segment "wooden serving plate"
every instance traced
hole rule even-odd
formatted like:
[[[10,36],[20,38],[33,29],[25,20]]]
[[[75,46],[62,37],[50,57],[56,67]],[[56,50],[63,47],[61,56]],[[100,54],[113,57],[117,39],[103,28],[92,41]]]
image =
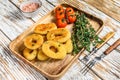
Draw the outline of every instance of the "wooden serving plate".
[[[67,54],[67,56],[62,60],[56,60],[50,59],[46,61],[39,61],[37,60],[29,61],[22,56],[22,52],[25,47],[23,44],[23,39],[30,34],[34,32],[33,31],[36,25],[44,23],[55,22],[54,11],[53,9],[51,12],[50,12],[35,23],[24,32],[20,35],[14,40],[11,42],[9,46],[11,50],[15,55],[26,63],[33,67],[34,68],[38,71],[43,75],[49,79],[55,80],[60,78],[69,68],[80,55],[81,55],[82,51],[84,51],[84,49],[83,49],[76,55]],[[90,22],[97,33],[97,34],[102,30],[103,26],[103,21],[93,16],[86,12],[84,12],[70,5],[66,4],[61,4],[62,6],[67,7],[69,6],[74,8],[74,9],[86,14],[87,17],[89,21]]]

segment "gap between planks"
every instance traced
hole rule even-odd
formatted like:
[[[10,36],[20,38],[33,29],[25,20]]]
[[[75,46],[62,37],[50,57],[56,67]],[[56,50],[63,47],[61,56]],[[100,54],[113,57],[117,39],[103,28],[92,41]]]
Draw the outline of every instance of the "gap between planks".
[[[98,0],[100,1],[94,0],[82,0],[89,4],[93,6],[106,14],[110,16],[109,17],[113,18],[118,21],[120,21],[120,3],[119,5],[120,1],[118,0],[114,1],[116,0],[107,0],[109,1],[105,0]]]
[[[5,49],[5,53],[3,53],[4,56],[7,62],[11,64],[7,64],[10,65],[12,65],[11,68],[12,66],[13,68],[16,67],[18,68],[16,68],[14,73],[18,71],[19,75],[21,75],[21,77],[26,78],[25,77],[23,75],[23,74],[27,76],[28,76],[28,74],[31,75],[35,75],[30,77],[29,77],[30,78],[34,80],[42,78],[40,79],[43,79],[43,76],[39,73],[29,66],[25,64],[23,63],[25,62],[23,62],[17,58],[13,55],[10,54],[12,54],[9,48],[8,47],[9,42],[10,44],[10,40],[6,37],[8,36],[4,35],[4,33],[0,32],[2,40],[0,40],[0,45]],[[15,77],[18,78],[17,75],[18,74],[14,74]],[[10,69],[10,67],[11,66],[6,66],[6,67]],[[17,66],[13,66],[15,63],[16,65]],[[20,71],[18,70],[21,70],[21,73],[19,73]],[[8,70],[11,72],[13,71]],[[26,80],[28,78],[28,77],[27,77]],[[17,67],[18,65],[19,67]]]
[[[13,2],[12,3],[18,7],[17,3],[16,4]],[[34,19],[30,19],[33,20],[35,23],[37,20]],[[43,11],[44,12],[42,16],[46,14],[46,12]],[[105,25],[105,26],[114,26],[114,25]],[[85,4],[82,4],[81,6],[85,6]],[[108,44],[110,44],[111,45],[110,42]],[[51,5],[51,4],[48,4]],[[14,0],[13,0],[14,1]],[[74,4],[74,3],[73,3]],[[81,3],[80,4],[81,4]],[[51,7],[52,8],[52,7]],[[107,18],[107,17],[106,17]]]
[[[12,4],[20,11],[20,8],[14,2],[12,2],[12,0],[7,0]],[[27,19],[29,19],[35,23],[35,21],[32,18],[27,18]],[[26,18],[26,17],[25,17]]]
[[[10,0],[9,0],[13,5],[19,9],[19,8],[15,3]],[[32,20],[35,24],[36,21],[31,18],[28,19]],[[119,49],[115,49],[118,51],[119,51]],[[107,44],[111,45],[108,43],[107,43]],[[50,5],[51,5],[51,4],[50,3]]]

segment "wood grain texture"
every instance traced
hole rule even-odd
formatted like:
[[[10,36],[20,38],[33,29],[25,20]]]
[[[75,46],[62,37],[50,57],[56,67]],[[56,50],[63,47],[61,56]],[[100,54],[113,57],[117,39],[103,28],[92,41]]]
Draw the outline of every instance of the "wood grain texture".
[[[112,52],[100,61],[96,63],[94,67],[93,66],[92,71],[96,73],[96,75],[100,75],[98,76],[103,80],[119,80],[120,79],[120,75],[119,71],[120,73],[119,67],[120,69],[120,63],[119,62],[120,58],[119,60],[120,54],[120,53],[115,50],[112,51]],[[107,44],[106,44],[95,53],[97,54],[94,54],[93,57],[92,55],[90,59],[91,61],[94,57],[99,56],[110,46]],[[82,58],[84,55],[85,54],[87,54],[87,52],[83,52],[85,53],[81,55],[83,56],[80,56],[81,60]]]
[[[32,24],[33,24],[33,21],[29,19],[26,19],[21,13],[13,4],[8,1],[1,1],[0,4],[1,8],[0,9],[0,22],[1,26],[0,24],[0,29],[7,35],[11,38],[9,39],[13,39],[17,36],[14,36],[14,34],[19,35],[21,33],[26,29]]]
[[[96,73],[104,79],[111,80],[119,80],[120,78],[120,71],[119,67],[120,69],[120,64],[119,59],[120,61],[119,56],[120,58],[120,53],[114,50],[115,51],[110,52],[112,53],[107,56],[101,61],[94,66],[93,69]],[[97,52],[100,53],[100,52],[101,51]]]
[[[95,7],[108,15],[113,18],[119,21],[120,21],[120,0],[98,0],[100,1],[96,0],[83,0],[85,1],[89,4]]]
[[[0,40],[0,46],[2,45],[2,48],[8,49],[8,45],[10,41],[8,38],[9,38],[12,40],[20,34],[32,24],[43,16],[49,11],[53,9],[54,7],[49,4],[44,0],[40,0],[44,2],[44,4],[45,4],[39,14],[32,18],[32,20],[30,19],[25,18],[14,5],[10,2],[6,0],[4,1],[0,1],[0,30],[1,30],[5,33],[4,35],[1,31],[0,35],[1,39]],[[96,64],[92,69],[92,71],[90,70],[88,74],[85,76],[82,75],[79,71],[84,65],[80,62],[81,63],[76,62],[67,72],[61,79],[62,80],[80,80],[82,77],[82,80],[102,80],[100,79],[109,80],[119,80],[120,76],[120,70],[119,72],[120,64],[119,66],[120,56],[118,51],[115,50],[113,51],[101,61]],[[34,80],[46,80],[41,74],[33,69],[17,58],[15,57],[11,57],[14,56],[10,54],[9,50],[6,50],[5,52],[0,52],[0,74],[0,79],[7,80],[21,80],[25,79]],[[115,42],[119,37],[120,39],[120,23],[116,21],[119,17],[115,20],[111,18],[113,16],[111,16],[108,14],[114,14],[116,15],[119,13],[116,14],[115,13],[114,10],[114,8],[111,8],[109,6],[108,4],[113,5],[115,4],[111,3],[106,3],[108,7],[110,9],[108,10],[106,10],[107,12],[105,15],[102,11],[103,10],[100,11],[94,7],[92,5],[88,4],[82,0],[57,0],[49,0],[54,3],[53,4],[57,5],[60,3],[56,3],[59,1],[66,2],[71,4],[77,6],[84,11],[86,11],[95,16],[103,20],[105,23],[103,31],[101,32],[99,36],[101,37],[103,36],[110,31],[115,31],[115,36],[104,46],[97,52],[98,53],[90,58],[93,58],[101,54],[102,54],[102,52]],[[119,6],[119,0],[106,0],[106,2],[110,1],[115,1],[116,4],[115,5]],[[16,4],[19,5],[19,4],[18,0],[14,0],[10,0],[12,1]],[[94,3],[100,2],[104,0],[99,1],[93,0],[95,1]],[[116,48],[120,50],[120,46]],[[94,1],[92,0],[84,0],[87,1]],[[1,49],[0,47],[0,51],[2,50],[4,51],[4,49]],[[116,12],[120,12],[117,10],[115,10]],[[19,0],[20,1],[22,2],[24,0]],[[113,13],[109,13],[110,12],[109,11],[112,12]],[[4,36],[7,35],[8,37]],[[106,4],[102,5],[105,6],[105,5]],[[117,9],[116,7],[115,9]],[[16,15],[15,13],[16,11]],[[78,3],[75,3],[76,2]],[[2,44],[1,43],[2,41]],[[7,74],[9,75],[6,75]]]
[[[120,45],[120,37],[116,42],[107,49],[107,50],[103,53],[107,55],[108,54],[118,46]]]
[[[33,33],[34,28],[39,24],[43,24],[53,22],[55,23],[54,10],[51,12],[50,12],[46,15],[33,24],[29,29],[15,39],[15,40],[11,42],[10,47],[10,48],[17,57],[21,59],[25,62],[32,66],[48,78],[51,78],[52,80],[54,79],[56,80],[56,78],[60,78],[73,63],[79,56],[80,54],[81,56],[81,53],[74,56],[70,55],[68,55],[62,60],[53,60],[43,61],[45,62],[38,61],[36,60],[31,63],[29,63],[31,62],[27,60],[21,56],[24,48],[23,41],[24,38],[28,35],[32,33]],[[90,23],[92,26],[96,31],[96,32],[100,32],[102,29],[103,28],[103,24],[101,20],[93,16],[86,13],[85,13],[87,17],[88,18]],[[66,6],[69,7],[71,6],[69,5],[63,4],[65,5],[61,5],[65,8]],[[79,8],[78,11],[80,11]]]
[[[102,31],[100,34],[100,37],[102,35],[103,36],[108,33],[108,32],[113,31],[115,32],[115,36],[108,41],[107,43],[110,45],[112,45],[116,40],[120,38],[120,24],[119,26],[120,23],[113,19],[107,15],[96,9],[92,6],[88,4],[82,0],[76,0],[72,1],[64,0],[65,2],[70,4],[81,9],[82,11],[89,12],[89,14],[93,15],[101,19],[102,21],[103,19],[104,24],[104,28],[108,28],[104,30],[106,31]]]
[[[52,10],[53,10],[54,6],[50,5],[49,3],[44,0],[40,0],[42,3],[41,9],[39,10],[39,14],[38,14],[33,17],[30,17],[36,22],[37,21],[42,17]],[[12,4],[13,3],[19,8],[22,3],[23,2],[27,0],[20,1],[18,0],[11,0]],[[55,4],[59,1],[55,1],[53,0],[53,3]],[[47,6],[46,7],[46,5],[47,5]]]
[[[2,70],[1,73],[2,74],[4,74],[3,78],[5,76],[6,76],[5,74],[9,74],[6,78],[5,80],[10,80],[8,79],[12,80],[9,78],[13,78],[11,79],[16,80],[31,79],[35,80],[38,79],[45,80],[45,79],[41,74],[37,72],[32,68],[28,65],[27,65],[22,61],[17,58],[13,55],[11,53],[10,49],[8,47],[8,43],[9,45],[10,41],[0,30],[0,38],[1,36],[0,43],[0,58],[1,56],[0,61],[2,64],[0,64],[1,66],[0,70]],[[4,78],[2,79],[4,80]],[[5,67],[2,67],[3,66]],[[2,69],[3,68],[5,69]],[[22,77],[19,77],[20,76]]]
[[[118,74],[119,72],[119,68],[117,67],[120,67],[119,62],[118,62],[120,59],[117,57],[120,57],[120,56],[119,52],[118,52],[114,50],[115,51],[113,51],[108,55],[101,61],[96,64],[94,68],[93,66],[93,69],[98,75],[102,77],[102,79],[108,79],[113,80],[113,79],[117,80],[120,79],[120,76],[119,78],[120,74]],[[103,53],[109,46],[109,44],[108,46],[107,44],[103,46],[96,54],[96,56],[97,56]],[[114,74],[115,73],[117,74]]]
[[[77,4],[79,3],[78,2],[76,3],[75,4],[75,0],[74,1],[74,2],[69,1],[65,0],[65,1],[71,3],[69,4],[74,4],[76,6],[80,6],[79,8],[83,9],[83,11],[87,11],[91,14],[102,19],[103,19],[104,23],[105,24],[103,29],[99,35],[101,37],[102,37],[106,34],[111,31],[114,31],[115,32],[115,36],[107,42],[107,44],[100,49],[97,53],[96,55],[92,56],[93,59],[94,57],[99,55],[103,53],[108,47],[108,46],[113,44],[116,40],[120,38],[119,31],[120,33],[120,29],[119,22],[118,22],[113,19],[112,19],[108,16],[102,13],[91,6],[87,4],[83,1],[78,1],[82,3]],[[103,62],[105,61],[101,61],[102,64],[100,65],[99,63],[99,66],[93,68],[93,71],[95,71],[95,73],[99,75],[101,78],[102,79],[106,80],[110,79],[111,80],[115,80],[119,79],[120,74],[118,74],[119,72],[119,70],[115,70],[118,68],[116,66],[116,69],[112,68],[111,67],[111,61],[113,65],[114,63],[115,65],[114,60],[117,60],[112,58],[114,57],[112,56],[117,55],[119,57],[120,57],[119,52],[110,52],[112,53],[107,56],[110,56],[109,59],[106,60],[107,63],[110,63],[108,66],[108,64],[106,65],[107,64]],[[117,64],[119,64],[118,61]],[[120,65],[118,66],[119,68],[120,66]],[[111,70],[112,72],[112,73],[110,72]],[[105,60],[107,57],[106,55],[106,57]],[[117,59],[119,62],[118,58]],[[117,74],[114,73],[116,72]],[[110,45],[107,45],[108,44]]]
[[[22,15],[17,8],[8,1],[9,2],[2,2],[1,5],[3,7],[3,11],[2,8],[0,8],[5,14],[0,13],[1,17],[0,21],[2,25],[0,25],[1,26],[0,28],[2,31],[2,32],[0,32],[1,41],[0,45],[2,45],[2,49],[0,49],[0,50],[4,51],[3,47],[4,48],[7,49],[7,52],[2,52],[2,55],[1,60],[3,60],[3,62],[0,62],[4,65],[2,66],[1,64],[1,67],[6,67],[3,69],[4,68],[0,68],[0,70],[2,69],[2,71],[0,75],[2,74],[2,79],[6,80],[10,79],[17,80],[29,79],[30,80],[44,80],[46,79],[42,77],[44,76],[41,76],[38,72],[31,68],[23,62],[15,57],[13,54],[12,56],[10,51],[9,53],[9,50],[8,45],[10,41],[11,40],[12,40],[20,34],[33,23],[31,20],[32,19],[27,19]],[[61,80],[67,80],[65,79],[73,80],[73,78],[76,79],[77,76],[77,78],[80,79],[81,77],[82,76],[78,74],[80,73],[77,73],[76,77],[74,75],[76,74],[76,71],[75,70],[79,69],[79,65],[77,68],[77,69],[73,67],[74,68],[70,69],[65,75],[67,76],[63,76]],[[91,72],[88,74],[92,75],[88,77],[89,76],[84,77],[84,79],[86,79],[91,78],[95,80],[97,79],[99,80],[99,79],[96,75]],[[17,13],[20,14],[16,16],[16,14],[14,13],[14,11],[18,11]],[[10,74],[8,75],[4,75],[4,72],[8,72],[5,74]],[[21,19],[19,21],[19,18],[23,18]],[[48,6],[48,8],[52,8],[50,7]],[[2,33],[3,32],[4,32],[4,34]],[[8,37],[5,36],[7,35]],[[9,39],[7,38],[10,38],[10,40]],[[79,75],[78,77],[77,75],[78,75]],[[1,80],[1,76],[0,78]],[[41,15],[40,16],[41,18]],[[39,17],[38,18],[39,20]],[[22,77],[19,77],[20,76]]]
[[[0,38],[1,36],[0,43],[0,72],[1,70],[0,75],[0,79],[7,80],[21,80],[25,79],[34,80],[46,80],[40,73],[36,71],[28,65],[24,63],[24,62],[17,58],[13,55],[12,54],[8,47],[8,45],[10,42],[10,41],[1,31],[0,33]],[[76,62],[78,63],[73,64],[73,65],[60,80],[77,80],[75,79],[79,80],[81,79],[85,80],[89,79],[96,80],[101,80],[100,78],[96,76],[93,72],[90,71],[88,74],[88,75],[85,76],[83,75],[79,72],[81,67],[79,66],[83,65],[83,64]],[[20,76],[22,77],[19,77]]]
[[[101,78],[100,78],[90,70],[88,73],[88,75],[87,73],[84,77],[83,73],[82,75],[80,71],[84,65],[84,64],[80,62],[77,60],[67,72],[61,79],[62,80],[101,80]],[[65,78],[65,76],[66,76],[66,77]]]

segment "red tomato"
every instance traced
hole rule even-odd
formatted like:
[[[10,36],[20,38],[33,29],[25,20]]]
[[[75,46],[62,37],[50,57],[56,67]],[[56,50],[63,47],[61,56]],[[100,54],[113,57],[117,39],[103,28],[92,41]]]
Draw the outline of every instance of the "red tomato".
[[[67,24],[67,22],[65,18],[61,18],[63,19],[59,19],[58,18],[57,23],[58,28],[65,28]]]
[[[55,10],[55,13],[64,12],[64,8],[62,6],[58,6]]]
[[[75,13],[73,9],[74,8],[69,7],[65,9],[67,10],[64,12],[66,12],[66,16],[70,16],[70,15]]]
[[[56,19],[60,19],[65,18],[65,13],[63,12],[57,12],[56,15]]]
[[[70,23],[74,23],[76,20],[76,15],[74,14],[71,15],[67,17],[68,19],[69,24]]]

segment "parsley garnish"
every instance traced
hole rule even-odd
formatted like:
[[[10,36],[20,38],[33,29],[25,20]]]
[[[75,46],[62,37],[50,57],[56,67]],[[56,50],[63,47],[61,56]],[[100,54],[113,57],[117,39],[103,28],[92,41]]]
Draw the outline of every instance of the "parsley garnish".
[[[94,27],[93,29],[92,26],[89,22],[86,16],[84,16],[86,15],[82,13],[81,15],[79,14],[76,15],[76,21],[74,25],[72,36],[73,46],[74,50],[73,48],[73,54],[77,54],[82,48],[84,48],[88,51],[90,51],[90,46],[91,44],[95,46],[97,43],[101,43],[101,41],[96,34],[95,29],[94,31]]]

